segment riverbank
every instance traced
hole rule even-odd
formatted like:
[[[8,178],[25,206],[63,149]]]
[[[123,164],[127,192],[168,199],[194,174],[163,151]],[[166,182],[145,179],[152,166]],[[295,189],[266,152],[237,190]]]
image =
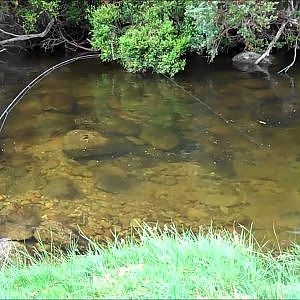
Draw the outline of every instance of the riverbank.
[[[37,260],[26,256],[26,260],[30,260],[30,264],[17,263],[7,264],[0,274],[0,298],[7,298],[156,298],[233,298],[238,299],[277,298],[287,298],[294,299],[298,297],[300,292],[300,247],[296,246],[278,255],[264,249],[256,243],[254,238],[249,232],[243,231],[241,233],[217,232],[211,229],[206,234],[201,231],[197,236],[187,231],[181,234],[173,227],[164,228],[162,232],[147,226],[138,232],[138,240],[132,237],[125,241],[116,238],[114,242],[103,248],[90,241],[90,250],[83,255],[76,255],[76,246],[72,247],[67,254],[52,255],[49,251],[42,253]]]
[[[259,56],[255,60],[255,64],[263,63],[273,49],[294,49],[294,60],[281,72],[286,72],[293,66],[296,59],[299,39],[300,15],[298,2],[294,0],[277,2],[271,0],[221,1],[166,0],[159,1],[153,0],[142,1],[128,0],[95,1],[73,0],[68,2],[57,0],[46,1],[42,0],[24,2],[6,1],[0,4],[0,52],[10,52],[12,48],[27,50],[37,48],[52,52],[55,49],[64,49],[68,52],[76,52],[80,51],[89,52],[99,51],[101,60],[105,62],[116,62],[122,65],[127,71],[140,73],[148,71],[172,76],[185,69],[187,54],[196,53],[207,58],[210,63],[220,54],[227,54],[244,51],[255,51]]]

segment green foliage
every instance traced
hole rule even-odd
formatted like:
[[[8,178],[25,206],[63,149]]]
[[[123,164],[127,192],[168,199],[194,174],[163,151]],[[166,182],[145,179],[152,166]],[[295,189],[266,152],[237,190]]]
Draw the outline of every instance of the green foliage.
[[[50,18],[54,18],[58,16],[59,10],[60,0],[53,0],[49,1],[43,0],[29,0],[27,6],[21,7],[18,11],[18,17],[21,19],[23,27],[27,33],[29,33],[37,31],[37,24],[40,20],[43,24],[43,19],[46,19],[48,22]]]
[[[187,18],[187,22],[190,23],[191,43],[191,48],[201,53],[207,51],[209,55],[214,55],[216,48],[215,44],[221,34],[222,28],[218,22],[218,1],[213,1],[209,2],[205,1],[198,1],[197,3],[191,4],[187,6],[185,14]]]
[[[108,61],[115,60],[116,58],[115,54],[118,43],[118,27],[117,23],[120,17],[120,12],[118,7],[112,3],[108,5],[103,5],[97,8],[90,11],[90,18],[92,38],[91,42],[93,47],[101,50],[101,57],[103,61]]]
[[[71,27],[73,36],[82,38],[89,30],[91,43],[94,49],[100,50],[102,61],[116,61],[123,65],[129,72],[143,72],[148,71],[172,75],[184,69],[185,63],[185,54],[189,52],[207,53],[211,62],[220,52],[240,44],[245,44],[245,50],[260,52],[264,51],[287,15],[286,8],[289,2],[278,2],[271,0],[172,0],[112,0],[108,1],[100,0],[71,0],[67,1],[57,0],[28,0],[19,2],[15,9],[13,1],[0,2],[0,8],[4,11],[8,9],[15,11],[20,23],[27,33],[38,32],[53,18],[57,19],[61,29]],[[278,48],[285,46],[293,47],[298,38],[299,25],[288,25],[285,29],[279,41],[274,46]],[[293,18],[299,19],[299,9],[293,13]],[[54,38],[58,33],[53,33]]]
[[[64,15],[65,15],[67,21],[71,23],[73,25],[77,25],[82,22],[85,21],[86,21],[85,15],[87,8],[88,10],[88,5],[87,1],[83,0],[75,0],[65,3],[66,7]]]
[[[230,2],[228,6],[228,11],[225,17],[226,18],[225,23],[227,28],[233,29],[237,29],[237,34],[241,36],[245,43],[247,49],[257,51],[261,51],[267,47],[268,43],[265,33],[269,31],[271,25],[278,17],[274,15],[277,3],[279,2],[261,1],[252,0],[248,0],[238,5],[234,2]]]
[[[217,54],[219,49],[226,46],[233,41],[243,41],[247,50],[261,51],[266,47],[268,42],[267,35],[271,25],[276,19],[275,10],[278,3],[267,0],[256,1],[258,0],[230,1],[226,2],[219,0],[213,1],[196,1],[192,4],[188,5],[185,14],[192,26],[192,48],[200,52],[207,51],[212,58]]]
[[[188,38],[179,32],[174,25],[174,21],[167,17],[162,19],[155,17],[148,11],[146,11],[144,23],[137,24],[131,27],[120,37],[119,44],[119,56],[122,63],[126,69],[132,72],[139,72],[149,70],[160,73],[173,75],[184,68],[186,62],[181,57],[186,51],[188,43]]]
[[[55,17],[58,15],[58,10],[60,3],[61,0],[53,0],[49,1],[45,0],[28,0],[29,3],[32,8],[40,12],[41,13],[46,13],[50,16]]]
[[[92,43],[93,47],[100,50],[102,59],[105,61],[117,60],[128,70],[132,72],[141,72],[149,70],[155,72],[173,75],[184,68],[186,62],[181,56],[186,52],[189,42],[189,37],[182,29],[182,23],[178,20],[183,17],[185,1],[181,0],[162,1],[154,0],[150,0],[142,2],[131,0],[126,0],[119,6],[113,4],[103,5],[94,10],[90,11],[90,21],[92,29]]]
[[[36,12],[26,8],[25,8],[20,11],[20,16],[22,20],[22,23],[23,27],[27,33],[31,33],[36,31],[36,25],[38,17],[38,15]]]

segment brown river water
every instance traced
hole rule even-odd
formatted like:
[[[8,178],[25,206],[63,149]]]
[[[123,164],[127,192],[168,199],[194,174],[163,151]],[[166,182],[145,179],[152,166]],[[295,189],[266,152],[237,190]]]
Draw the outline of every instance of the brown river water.
[[[47,241],[46,229],[51,228],[54,232],[52,238],[63,243],[71,232],[77,232],[79,227],[87,236],[102,240],[114,231],[122,235],[127,229],[142,222],[165,224],[173,223],[196,229],[200,225],[212,224],[229,228],[238,223],[248,227],[252,225],[256,236],[263,239],[274,240],[274,230],[280,243],[300,238],[300,69],[298,64],[288,78],[275,74],[276,66],[268,74],[251,70],[243,71],[234,68],[229,59],[221,58],[212,66],[198,58],[193,58],[185,72],[175,76],[174,83],[165,77],[149,74],[131,74],[114,65],[101,64],[97,59],[77,62],[55,71],[30,90],[10,114],[0,137],[0,236],[18,240],[29,240],[38,233],[42,240]],[[18,60],[6,60],[6,70],[2,69],[1,105],[8,103],[36,74],[63,58],[51,57],[23,57]]]

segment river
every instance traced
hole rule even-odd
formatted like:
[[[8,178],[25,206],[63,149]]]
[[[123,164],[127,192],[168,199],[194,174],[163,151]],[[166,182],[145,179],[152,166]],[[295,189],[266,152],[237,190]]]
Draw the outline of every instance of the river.
[[[0,137],[1,153],[0,160],[0,236],[20,240],[31,239],[37,229],[43,240],[47,240],[45,230],[50,227],[56,231],[54,239],[61,240],[71,232],[81,231],[95,239],[102,240],[114,231],[121,235],[131,228],[143,222],[150,224],[174,224],[195,229],[200,225],[213,225],[230,228],[239,224],[252,229],[259,239],[272,240],[277,239],[282,245],[299,238],[300,218],[300,72],[299,63],[294,68],[289,77],[277,75],[276,71],[283,65],[283,58],[279,57],[269,73],[252,70],[240,70],[233,66],[229,58],[218,58],[214,64],[208,65],[204,59],[197,57],[190,60],[186,71],[170,79],[160,75],[127,73],[115,64],[104,64],[95,59],[76,62],[53,72],[30,90],[10,114]],[[64,60],[62,56],[23,56],[2,61],[0,98],[0,104],[3,109],[23,87],[35,76],[56,62]],[[103,151],[97,151],[104,141],[110,145]]]

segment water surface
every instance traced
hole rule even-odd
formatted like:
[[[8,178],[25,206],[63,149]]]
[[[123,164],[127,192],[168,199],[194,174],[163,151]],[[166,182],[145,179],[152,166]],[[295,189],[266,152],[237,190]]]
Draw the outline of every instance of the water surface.
[[[28,228],[52,225],[63,226],[67,230],[78,230],[78,226],[88,235],[101,240],[113,230],[122,233],[130,226],[142,222],[175,223],[194,228],[204,223],[232,227],[235,222],[248,227],[252,224],[258,236],[273,239],[275,230],[281,242],[299,237],[291,232],[300,227],[300,178],[299,65],[289,78],[276,75],[270,69],[270,76],[260,72],[243,72],[234,68],[228,60],[221,59],[211,66],[197,58],[192,60],[188,69],[174,78],[180,86],[162,76],[147,74],[129,74],[117,66],[102,64],[96,60],[77,62],[52,73],[30,91],[10,114],[0,140],[2,151],[0,158],[0,205],[1,213],[0,235],[10,237],[16,235],[16,226]],[[81,149],[86,155],[75,154],[65,151],[67,138],[74,129],[78,131],[84,141],[92,138],[89,134],[98,133],[113,145],[106,153]],[[1,104],[7,103],[20,87],[43,67],[50,65],[55,59],[37,58],[25,63],[31,71],[11,78],[3,84]],[[24,68],[24,59],[15,65]]]

